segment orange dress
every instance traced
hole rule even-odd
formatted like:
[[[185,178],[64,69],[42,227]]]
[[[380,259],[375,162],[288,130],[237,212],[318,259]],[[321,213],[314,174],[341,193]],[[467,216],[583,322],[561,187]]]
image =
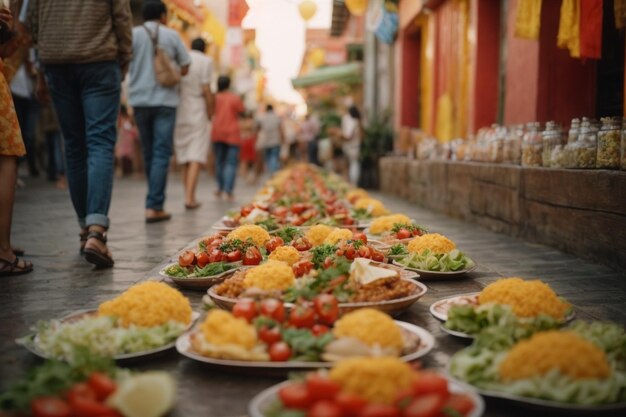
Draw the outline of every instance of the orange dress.
[[[2,59],[0,59],[0,155],[7,156],[23,156],[26,152],[12,98],[10,88],[4,73],[5,68]]]

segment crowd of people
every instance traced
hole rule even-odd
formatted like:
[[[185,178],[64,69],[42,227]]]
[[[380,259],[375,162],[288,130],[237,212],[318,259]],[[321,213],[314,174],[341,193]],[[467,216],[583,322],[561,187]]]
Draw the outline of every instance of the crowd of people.
[[[167,180],[173,155],[182,175],[186,209],[193,210],[200,206],[196,193],[200,174],[204,167],[216,177],[215,197],[233,202],[237,174],[254,183],[262,173],[272,174],[292,160],[330,165],[348,171],[351,182],[356,183],[359,173],[359,150],[362,134],[359,111],[352,105],[339,126],[326,132],[339,141],[331,158],[318,145],[321,129],[319,118],[310,113],[299,124],[293,118],[282,115],[269,103],[257,115],[245,108],[243,100],[231,87],[231,79],[226,75],[217,76],[212,59],[206,53],[208,45],[202,38],[194,39],[189,51],[177,32],[167,27],[167,10],[163,2],[156,0],[145,1],[142,8],[143,24],[133,27],[129,1],[13,0],[10,8],[0,8],[0,202],[0,275],[12,275],[30,272],[34,268],[30,262],[22,260],[23,250],[10,246],[10,232],[18,163],[24,160],[31,177],[40,175],[36,145],[38,136],[46,142],[47,176],[60,188],[68,188],[77,219],[80,251],[88,262],[102,268],[114,266],[113,257],[107,245],[108,216],[115,173],[122,176],[143,172],[147,183],[145,206],[145,223],[162,222],[172,217],[165,209]],[[59,32],[59,22],[73,22],[67,25]],[[218,83],[214,94],[211,87],[215,77]]]

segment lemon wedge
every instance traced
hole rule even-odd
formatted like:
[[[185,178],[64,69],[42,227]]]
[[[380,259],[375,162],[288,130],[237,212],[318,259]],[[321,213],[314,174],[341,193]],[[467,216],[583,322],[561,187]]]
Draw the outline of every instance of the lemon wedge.
[[[115,408],[119,411],[126,417],[162,417],[175,405],[176,387],[175,380],[166,372],[153,371],[130,377],[122,382],[107,401],[108,405]]]

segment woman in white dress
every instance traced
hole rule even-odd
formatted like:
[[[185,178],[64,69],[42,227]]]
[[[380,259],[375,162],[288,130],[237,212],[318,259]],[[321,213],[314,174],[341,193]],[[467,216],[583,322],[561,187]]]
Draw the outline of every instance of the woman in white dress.
[[[213,97],[210,87],[212,68],[212,60],[204,54],[206,43],[199,38],[192,41],[190,54],[191,58],[191,63],[188,74],[182,78],[180,86],[180,102],[177,110],[176,123],[174,135],[174,143],[177,162],[182,166],[183,180],[185,192],[185,208],[190,209],[197,209],[200,205],[196,199],[195,194],[200,168],[206,164],[210,145],[210,120],[213,110]]]
[[[349,164],[348,175],[350,183],[357,186],[360,175],[360,150],[363,133],[363,128],[361,124],[361,116],[357,107],[353,105],[348,108],[348,113],[343,115],[342,119],[341,128],[343,139],[342,150]]]

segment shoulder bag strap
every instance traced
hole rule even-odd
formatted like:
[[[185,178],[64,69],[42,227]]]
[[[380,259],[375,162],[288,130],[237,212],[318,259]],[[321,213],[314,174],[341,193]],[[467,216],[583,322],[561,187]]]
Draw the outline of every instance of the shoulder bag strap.
[[[158,31],[159,27],[157,23],[156,35],[155,33],[154,37],[145,24],[144,23],[143,27],[146,31],[153,46],[153,49],[155,56],[157,52],[158,40]]]

